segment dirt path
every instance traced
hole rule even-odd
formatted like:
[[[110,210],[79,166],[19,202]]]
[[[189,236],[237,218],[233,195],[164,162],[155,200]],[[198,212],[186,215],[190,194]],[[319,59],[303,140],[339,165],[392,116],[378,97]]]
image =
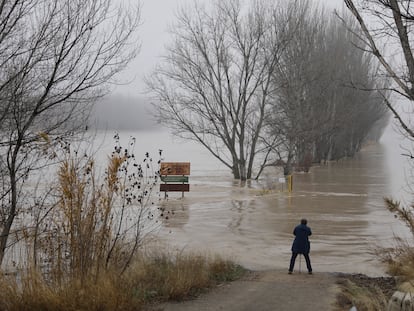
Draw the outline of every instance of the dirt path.
[[[194,300],[178,303],[169,303],[158,306],[152,310],[163,311],[275,311],[326,311],[333,310],[333,306],[335,302],[335,296],[339,289],[336,283],[336,279],[334,275],[326,273],[316,273],[312,275],[305,273],[288,275],[286,271],[264,271],[262,272],[257,272],[244,279],[221,286],[201,296]]]

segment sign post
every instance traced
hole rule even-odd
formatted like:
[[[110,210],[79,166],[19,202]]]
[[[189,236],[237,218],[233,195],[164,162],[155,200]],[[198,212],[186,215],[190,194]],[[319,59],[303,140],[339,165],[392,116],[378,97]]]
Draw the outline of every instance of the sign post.
[[[290,194],[293,190],[293,175],[289,175],[285,178],[287,178],[288,187],[288,191]]]

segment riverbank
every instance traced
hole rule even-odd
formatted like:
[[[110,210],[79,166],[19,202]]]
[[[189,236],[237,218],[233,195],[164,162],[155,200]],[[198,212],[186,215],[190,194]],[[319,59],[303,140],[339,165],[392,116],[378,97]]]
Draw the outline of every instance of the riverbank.
[[[385,304],[395,289],[395,282],[393,278],[385,277],[369,277],[362,275],[323,272],[310,275],[306,273],[295,273],[290,275],[284,270],[270,270],[272,271],[249,272],[242,279],[229,283],[223,284],[192,300],[181,302],[170,302],[153,306],[148,310],[155,311],[217,311],[221,310],[230,311],[249,311],[253,310],[260,311],[319,311],[323,310],[348,311],[354,303],[359,306],[358,310],[376,310],[374,309],[364,309],[366,305],[377,303],[368,300],[378,300]],[[351,290],[354,297],[349,296]],[[383,310],[382,305],[378,310]]]

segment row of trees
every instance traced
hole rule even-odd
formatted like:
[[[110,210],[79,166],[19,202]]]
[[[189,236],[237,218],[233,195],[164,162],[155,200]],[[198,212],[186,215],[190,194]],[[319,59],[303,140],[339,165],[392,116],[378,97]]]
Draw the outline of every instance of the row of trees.
[[[386,80],[375,77],[376,66],[373,58],[362,49],[356,49],[353,43],[357,37],[335,16],[326,14],[323,10],[312,9],[309,2],[301,2],[295,13],[294,18],[290,20],[291,38],[279,61],[279,65],[274,75],[276,89],[273,95],[266,137],[278,138],[279,144],[269,144],[278,156],[278,162],[284,163],[285,174],[290,173],[292,161],[307,171],[311,162],[328,161],[353,156],[361,147],[370,132],[382,130],[388,121],[387,109],[380,94],[375,90],[380,82],[385,84]],[[356,28],[349,22],[351,29]]]
[[[172,32],[173,40],[163,61],[147,81],[148,86],[155,96],[158,117],[161,122],[171,127],[177,135],[199,142],[232,171],[234,178],[243,180],[258,177],[267,165],[283,165],[286,173],[290,173],[292,164],[303,165],[307,162],[337,159],[344,156],[352,156],[361,146],[371,129],[380,122],[385,123],[387,112],[382,103],[383,99],[372,87],[378,83],[373,78],[376,67],[370,55],[361,50],[356,50],[352,43],[355,35],[347,30],[341,21],[312,6],[309,1],[301,0],[274,3],[252,2],[245,4],[237,0],[215,1],[210,9],[197,5],[190,9],[184,9],[179,12],[177,22]]]

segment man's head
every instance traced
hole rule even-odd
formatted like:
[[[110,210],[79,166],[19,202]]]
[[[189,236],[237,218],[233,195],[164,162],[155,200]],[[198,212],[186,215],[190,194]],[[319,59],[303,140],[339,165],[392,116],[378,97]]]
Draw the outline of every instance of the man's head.
[[[301,224],[303,225],[307,225],[307,219],[303,218],[302,220],[301,218]]]

